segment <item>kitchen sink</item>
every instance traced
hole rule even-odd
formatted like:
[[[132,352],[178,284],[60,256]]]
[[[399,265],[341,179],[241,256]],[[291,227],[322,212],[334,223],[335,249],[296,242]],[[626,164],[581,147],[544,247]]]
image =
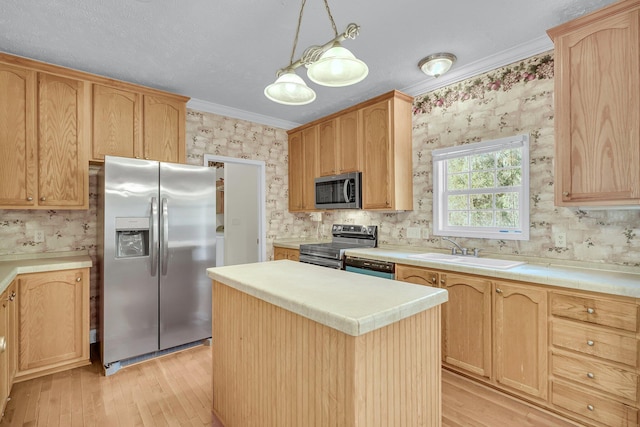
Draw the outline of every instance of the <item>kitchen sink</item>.
[[[482,258],[471,256],[463,256],[438,253],[424,253],[422,254],[411,255],[407,257],[409,258],[419,259],[427,261],[442,262],[461,265],[481,267],[501,269],[509,269],[526,263],[527,262],[490,258]]]

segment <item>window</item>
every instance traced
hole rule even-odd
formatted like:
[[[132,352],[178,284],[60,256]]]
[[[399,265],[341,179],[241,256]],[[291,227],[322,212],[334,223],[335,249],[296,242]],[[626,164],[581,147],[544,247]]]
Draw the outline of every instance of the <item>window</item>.
[[[517,136],[441,149],[433,150],[433,198],[434,235],[513,240],[529,240],[529,160],[528,135]]]

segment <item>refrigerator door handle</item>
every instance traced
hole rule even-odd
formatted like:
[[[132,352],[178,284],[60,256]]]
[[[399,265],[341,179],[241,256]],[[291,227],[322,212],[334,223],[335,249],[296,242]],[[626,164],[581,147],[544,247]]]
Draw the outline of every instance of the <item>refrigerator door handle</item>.
[[[151,276],[156,276],[158,268],[158,234],[159,230],[158,221],[158,203],[156,198],[152,196],[151,203],[151,218],[150,225],[151,223],[150,234],[150,242],[149,240],[151,267]]]
[[[160,249],[162,261],[161,266],[162,275],[166,275],[168,266],[168,243],[169,235],[168,212],[168,202],[167,198],[162,198],[161,205],[161,219],[162,235],[160,241]]]

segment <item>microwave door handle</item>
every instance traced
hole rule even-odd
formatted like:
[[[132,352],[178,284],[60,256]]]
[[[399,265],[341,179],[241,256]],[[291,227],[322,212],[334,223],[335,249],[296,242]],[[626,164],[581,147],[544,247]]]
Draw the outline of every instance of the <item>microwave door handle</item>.
[[[349,192],[349,180],[347,179],[345,179],[343,190],[343,191],[345,202],[349,202],[350,201]]]

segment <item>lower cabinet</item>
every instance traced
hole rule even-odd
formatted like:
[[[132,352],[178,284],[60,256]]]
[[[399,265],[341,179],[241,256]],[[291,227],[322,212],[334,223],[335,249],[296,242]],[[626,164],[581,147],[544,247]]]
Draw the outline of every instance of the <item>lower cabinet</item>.
[[[281,260],[286,259],[294,261],[299,261],[299,250],[295,249],[279,247],[275,246],[274,249],[274,260]]]
[[[19,360],[16,380],[20,381],[60,371],[90,363],[89,344],[89,268],[20,275],[18,279],[19,311]]]
[[[17,312],[15,307],[16,297],[16,282],[14,281],[9,286],[0,296],[0,413],[3,415],[16,371],[17,353]]]
[[[396,264],[396,279],[422,285],[439,286],[448,290],[448,300],[442,307],[443,366],[517,396],[529,402],[561,414],[584,425],[602,427],[638,427],[640,422],[640,300],[636,299],[505,280],[468,274]]]

